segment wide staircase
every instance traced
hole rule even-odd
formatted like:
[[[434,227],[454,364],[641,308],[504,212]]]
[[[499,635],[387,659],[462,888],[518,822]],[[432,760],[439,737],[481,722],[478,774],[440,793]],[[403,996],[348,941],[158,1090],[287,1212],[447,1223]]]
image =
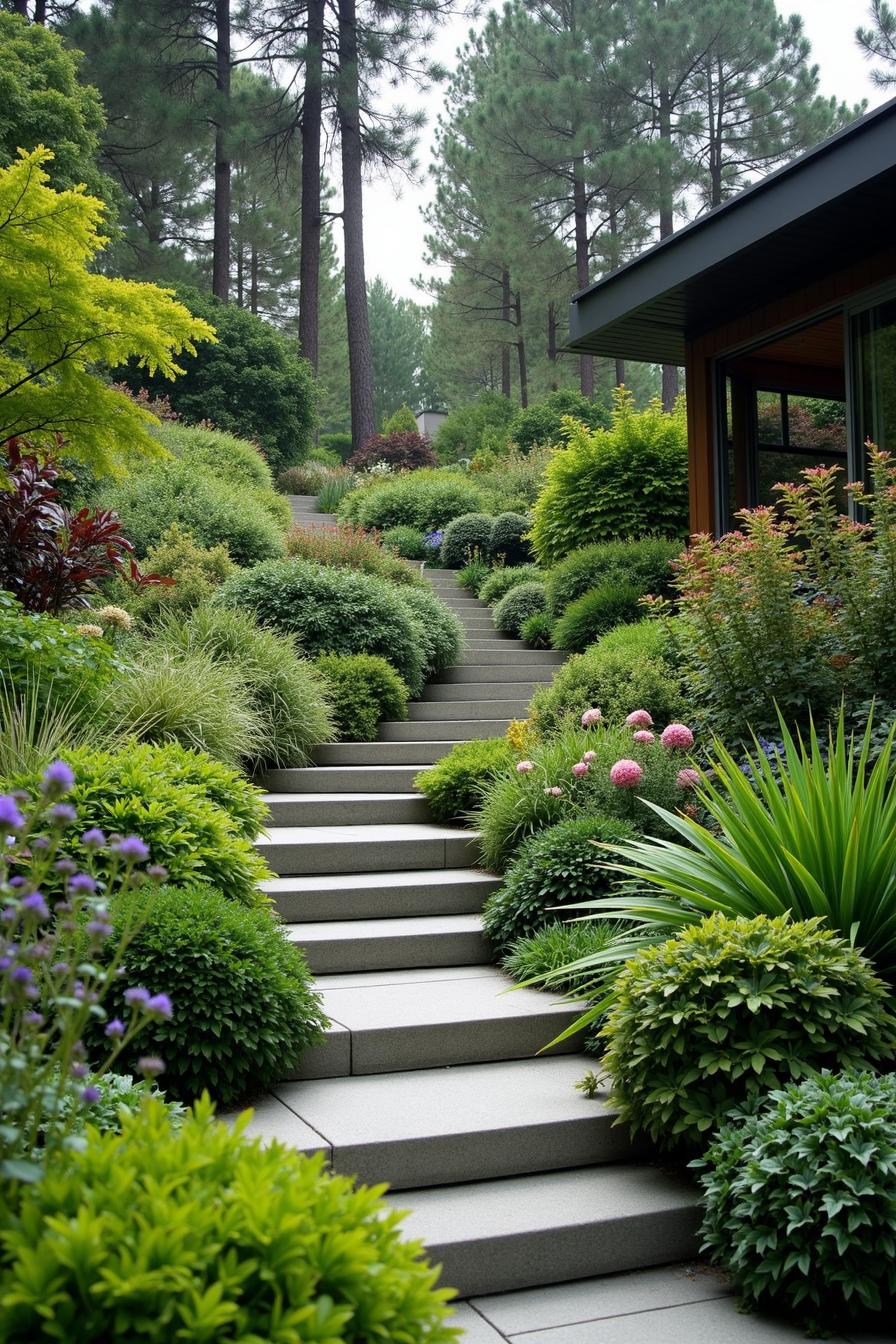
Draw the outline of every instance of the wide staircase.
[[[463,658],[411,706],[408,722],[382,723],[378,741],[322,746],[313,768],[273,771],[267,778],[270,830],[259,846],[277,876],[265,886],[308,957],[332,1023],[324,1043],[306,1056],[298,1077],[285,1081],[257,1106],[253,1129],[309,1152],[323,1150],[334,1168],[369,1182],[389,1182],[389,1201],[408,1211],[407,1234],[421,1239],[462,1297],[577,1279],[685,1259],[695,1251],[696,1199],[689,1180],[651,1164],[649,1152],[635,1152],[602,1093],[588,1101],[573,1086],[589,1066],[574,1038],[549,1054],[537,1054],[576,1014],[572,1006],[535,990],[516,989],[492,966],[478,912],[499,879],[479,868],[476,833],[431,823],[413,778],[461,741],[504,733],[509,718],[523,716],[534,686],[548,681],[561,658],[496,634],[485,605],[460,592],[452,572],[433,570],[426,577],[463,623],[468,641]],[[305,499],[292,498],[297,521],[327,522]]]

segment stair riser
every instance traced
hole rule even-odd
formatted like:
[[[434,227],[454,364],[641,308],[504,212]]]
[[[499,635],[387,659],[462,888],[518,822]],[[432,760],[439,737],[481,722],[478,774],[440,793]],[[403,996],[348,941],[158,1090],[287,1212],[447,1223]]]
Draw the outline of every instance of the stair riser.
[[[441,741],[449,739],[460,741],[503,735],[507,728],[508,718],[493,719],[455,720],[435,722],[384,723],[380,725],[379,735],[381,741]]]
[[[442,685],[462,685],[485,682],[495,679],[502,685],[511,682],[550,684],[561,659],[557,656],[554,662],[535,661],[531,650],[500,655],[500,664],[497,659],[491,662],[486,658],[478,658],[473,662],[453,666],[442,671],[439,683],[427,687],[427,694]]]
[[[260,777],[257,783],[268,792],[301,793],[404,793],[414,791],[414,780],[422,767],[412,764],[405,766],[352,768],[348,767],[322,767],[273,770]]]
[[[347,974],[360,972],[414,969],[488,964],[492,960],[489,945],[480,933],[465,933],[361,940],[335,939],[331,941],[313,940],[304,943],[299,939],[293,939],[303,948],[310,968],[315,974]]]
[[[349,872],[411,871],[415,870],[475,866],[478,861],[478,841],[469,833],[459,832],[457,838],[407,841],[357,840],[350,844],[333,841],[310,842],[305,844],[260,842],[258,848],[274,873],[285,876],[294,875],[337,874]]]
[[[325,745],[315,749],[314,758],[321,766],[382,765],[407,764],[422,766],[436,762],[448,753],[459,738],[452,741],[428,741],[412,742],[383,740],[371,743],[350,743]]]
[[[483,681],[479,682],[471,681],[444,684],[436,683],[427,686],[422,703],[437,702],[456,702],[471,703],[481,700],[489,693],[494,694],[496,690],[509,691],[528,701],[537,686],[549,682],[549,677],[539,680],[531,678],[526,679],[504,678],[502,669],[501,679],[496,682]]]
[[[275,908],[283,922],[311,922],[337,920],[354,920],[478,913],[489,895],[500,886],[499,878],[489,878],[488,882],[459,882],[455,885],[423,885],[416,887],[353,888],[348,884],[344,890],[323,889],[317,892],[276,892],[273,897]]]
[[[323,801],[291,800],[274,800],[269,804],[270,826],[364,825],[414,823],[431,821],[427,802],[422,796],[407,800],[384,799],[343,799],[336,795]]]
[[[475,718],[495,719],[504,716],[508,718],[518,717],[526,712],[528,701],[524,699],[502,699],[492,687],[492,698],[480,700],[475,699],[471,696],[461,701],[423,701],[412,704],[409,709],[409,723],[419,723],[437,721],[465,720]]]

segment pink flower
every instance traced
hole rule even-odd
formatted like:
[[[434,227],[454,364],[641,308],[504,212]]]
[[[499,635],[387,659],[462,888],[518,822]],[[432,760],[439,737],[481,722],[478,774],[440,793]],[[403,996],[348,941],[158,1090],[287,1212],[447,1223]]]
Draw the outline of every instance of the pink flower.
[[[581,777],[588,773],[589,765],[584,760],[576,763],[571,767],[573,776]]]
[[[633,741],[639,743],[644,744],[653,742],[655,739],[655,734],[647,729],[642,729],[633,733]]]
[[[596,707],[592,707],[584,712],[581,717],[581,725],[584,727],[590,727],[600,722],[602,718],[602,713],[600,709]]]
[[[596,758],[596,754],[593,750],[589,750],[584,752],[582,756],[582,761],[588,763],[592,762]]]
[[[660,739],[663,746],[670,749],[688,749],[694,744],[694,734],[686,725],[678,723],[671,723],[663,731]]]
[[[700,781],[700,776],[697,770],[690,768],[684,768],[678,772],[676,779],[677,787],[681,789],[690,789],[696,787]]]
[[[610,769],[610,782],[618,788],[633,788],[640,784],[643,777],[643,770],[639,763],[631,759],[624,758],[617,761]]]
[[[534,763],[530,760],[523,760],[518,762],[516,768],[517,772],[521,774],[527,774],[534,770]]]
[[[558,786],[553,786],[551,787],[546,787],[544,790],[545,795],[556,797],[562,796],[562,789]]]
[[[653,724],[653,720],[649,712],[643,709],[638,709],[629,714],[625,721],[627,726],[635,728],[650,728]]]

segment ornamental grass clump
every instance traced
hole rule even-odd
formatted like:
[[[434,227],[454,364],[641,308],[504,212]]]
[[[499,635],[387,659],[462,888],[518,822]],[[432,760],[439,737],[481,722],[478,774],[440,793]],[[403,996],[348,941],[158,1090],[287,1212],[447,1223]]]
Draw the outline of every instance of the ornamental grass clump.
[[[643,1131],[659,1144],[699,1146],[733,1108],[751,1103],[769,1089],[823,1068],[872,1067],[891,1059],[896,1045],[896,1019],[891,1011],[889,988],[877,977],[868,961],[817,919],[792,922],[787,916],[729,919],[717,913],[663,943],[644,949],[627,963],[616,978],[612,1008],[601,1034],[606,1042],[604,1064],[613,1082],[614,1102],[634,1133]]]

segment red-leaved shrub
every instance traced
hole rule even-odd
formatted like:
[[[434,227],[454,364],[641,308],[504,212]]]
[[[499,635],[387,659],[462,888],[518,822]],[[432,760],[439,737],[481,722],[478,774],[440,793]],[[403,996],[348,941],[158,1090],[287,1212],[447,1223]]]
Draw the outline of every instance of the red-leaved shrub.
[[[411,430],[388,434],[376,434],[370,437],[363,446],[348,459],[348,465],[357,470],[363,470],[383,461],[396,470],[408,470],[437,465],[437,460],[426,438]]]

